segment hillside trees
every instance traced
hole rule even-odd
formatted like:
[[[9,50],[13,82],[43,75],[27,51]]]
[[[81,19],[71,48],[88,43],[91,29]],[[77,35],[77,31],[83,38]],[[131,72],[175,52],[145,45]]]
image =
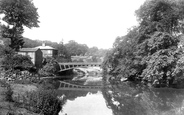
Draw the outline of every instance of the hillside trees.
[[[166,87],[172,86],[184,80],[183,75],[184,70],[183,65],[183,51],[178,47],[179,39],[179,35],[183,34],[184,4],[183,0],[148,0],[135,12],[139,22],[139,26],[135,27],[129,31],[127,35],[121,38],[116,39],[115,44],[114,42],[114,47],[111,53],[104,63],[104,68],[110,66],[112,69],[108,72],[111,74],[118,74],[114,79],[120,81],[124,77],[128,78],[128,79],[136,81],[140,81],[144,83],[149,83],[153,86],[159,86]]]
[[[5,16],[2,19],[3,21],[7,23],[7,25],[3,25],[1,28],[2,37],[11,39],[11,41],[10,45],[9,45],[12,49],[17,50],[22,47],[24,43],[22,35],[24,31],[23,25],[29,28],[36,27],[38,27],[38,22],[39,24],[38,17],[39,17],[37,11],[37,7],[36,9],[32,1],[33,0],[1,0],[0,3],[0,14]]]

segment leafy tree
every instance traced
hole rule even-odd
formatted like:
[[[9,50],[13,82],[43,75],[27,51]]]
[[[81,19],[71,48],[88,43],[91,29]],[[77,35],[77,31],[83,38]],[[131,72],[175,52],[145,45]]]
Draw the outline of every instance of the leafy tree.
[[[65,44],[66,49],[67,49],[71,56],[80,55],[85,55],[85,54],[88,50],[88,46],[85,44],[79,44],[73,40],[72,40],[70,41],[68,42],[70,43]]]
[[[43,42],[44,41],[36,40],[32,40],[28,38],[23,38],[24,42],[23,47],[26,48],[33,48],[39,46],[41,46]]]
[[[96,47],[92,47],[88,49],[87,55],[91,56],[95,55],[98,51],[99,49]]]
[[[58,56],[56,58],[57,61],[60,62],[67,62],[71,61],[71,57],[70,54],[67,49],[63,43],[59,43],[56,47],[56,48],[58,51]]]
[[[136,12],[140,26],[136,27],[129,31],[127,35],[121,38],[116,39],[111,55],[106,60],[104,68],[108,65],[112,68],[109,72],[111,74],[115,74],[119,75],[114,78],[114,79],[120,82],[122,78],[125,77],[131,80],[137,81],[138,79],[144,83],[150,83],[154,86],[161,86],[163,87],[168,86],[172,86],[184,80],[183,75],[184,70],[183,65],[182,59],[183,53],[182,49],[178,47],[180,34],[183,34],[184,5],[184,1],[180,0],[147,0]]]
[[[4,14],[4,17],[1,19],[4,21],[8,24],[7,26],[3,25],[2,27],[1,34],[2,32],[2,37],[11,39],[11,43],[9,46],[13,49],[18,50],[22,47],[24,43],[22,35],[24,31],[23,25],[29,28],[36,27],[38,27],[38,18],[37,7],[36,9],[32,1],[33,0],[1,0],[0,5],[0,14]]]

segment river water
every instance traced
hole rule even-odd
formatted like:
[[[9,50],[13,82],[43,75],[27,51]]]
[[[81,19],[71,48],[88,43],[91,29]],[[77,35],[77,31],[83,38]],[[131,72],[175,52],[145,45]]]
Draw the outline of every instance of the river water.
[[[59,115],[184,115],[184,90],[180,89],[176,89],[160,88],[159,89],[153,88],[149,88],[141,87],[135,84],[129,82],[125,82],[127,83],[110,85],[105,85],[105,87],[100,90],[93,91],[67,90],[60,90],[60,96],[65,100],[64,103],[63,107]]]

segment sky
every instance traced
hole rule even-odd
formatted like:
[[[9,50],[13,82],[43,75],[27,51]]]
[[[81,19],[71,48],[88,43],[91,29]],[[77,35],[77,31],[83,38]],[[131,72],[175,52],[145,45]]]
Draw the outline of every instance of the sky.
[[[112,48],[113,43],[118,36],[122,36],[126,35],[128,29],[138,24],[137,20],[136,22],[135,12],[144,2],[146,0],[33,0],[34,5],[38,8],[39,19],[40,23],[39,24],[40,28],[34,28],[30,29],[26,28],[23,36],[31,39],[48,40],[59,43],[62,39],[65,44],[70,40],[74,40],[81,44],[86,44],[90,47],[96,46],[99,48]]]

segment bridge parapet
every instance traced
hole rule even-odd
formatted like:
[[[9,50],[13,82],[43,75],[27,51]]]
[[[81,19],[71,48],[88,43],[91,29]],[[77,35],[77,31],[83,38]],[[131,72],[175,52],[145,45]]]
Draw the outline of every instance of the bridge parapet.
[[[88,63],[82,62],[84,63],[80,62],[71,62],[69,63],[59,63],[60,69],[60,71],[64,71],[76,68],[81,67],[101,67],[101,63]]]
[[[82,85],[78,85],[69,83],[62,81],[60,81],[60,84],[58,89],[65,90],[73,90],[71,89],[78,90],[101,90],[103,86],[99,85],[100,86],[91,86],[87,85],[89,86]]]

